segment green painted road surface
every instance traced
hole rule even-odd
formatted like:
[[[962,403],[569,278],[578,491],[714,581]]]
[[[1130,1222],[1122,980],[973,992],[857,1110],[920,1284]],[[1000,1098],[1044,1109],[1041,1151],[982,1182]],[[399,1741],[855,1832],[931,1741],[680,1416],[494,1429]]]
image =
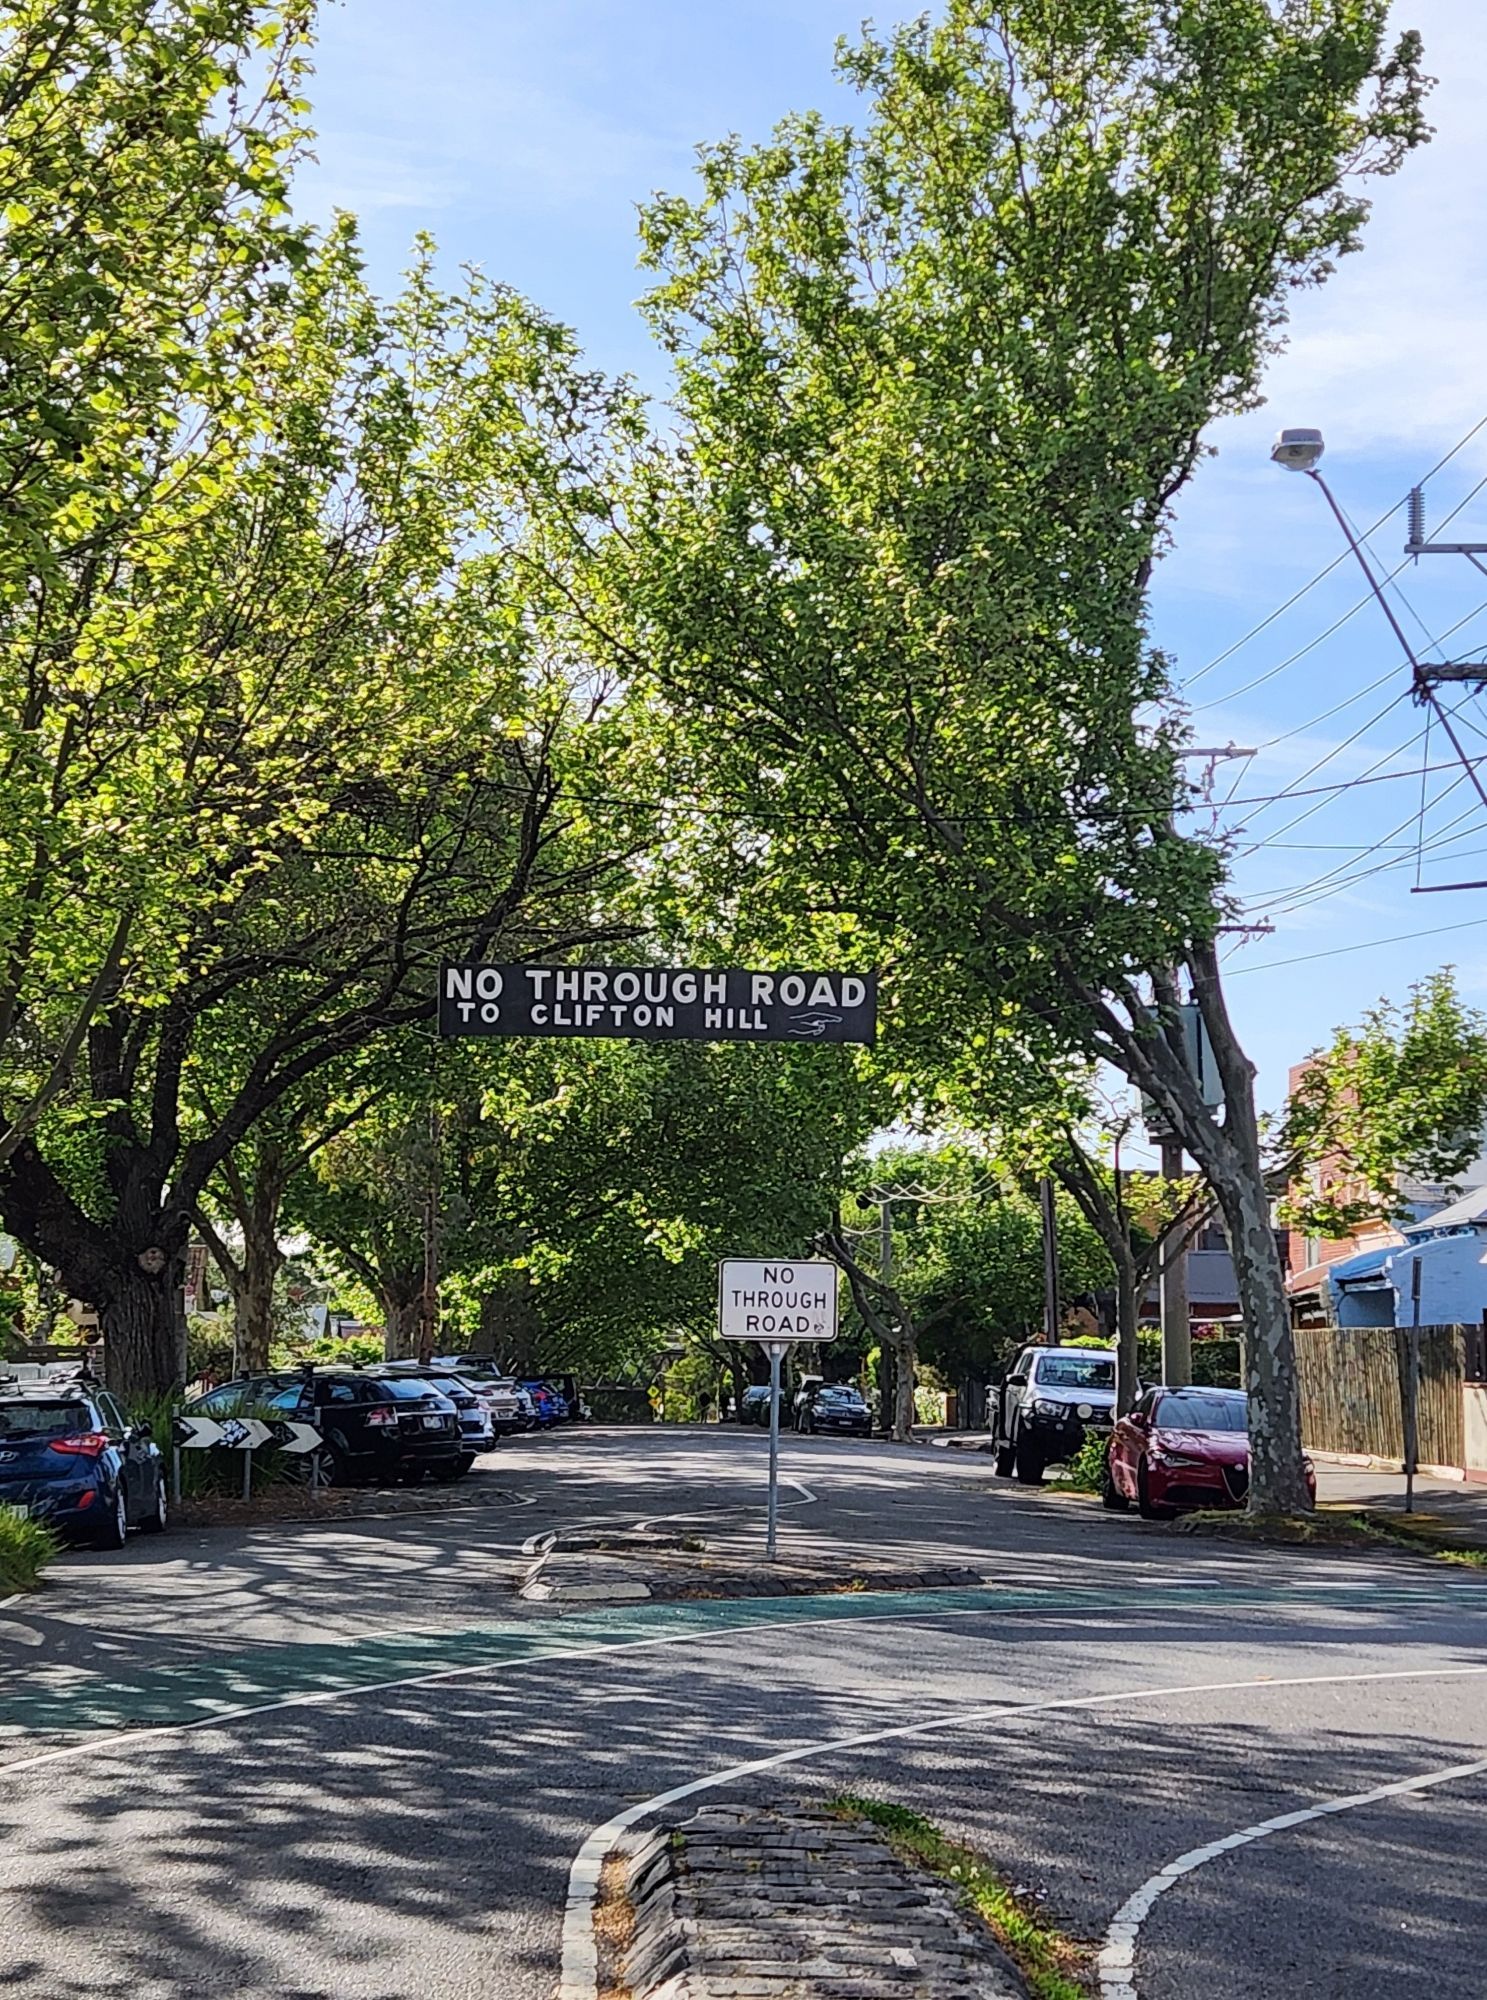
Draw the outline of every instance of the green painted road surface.
[[[153,1666],[146,1660],[129,1674],[31,1664],[21,1687],[0,1695],[0,1732],[14,1740],[30,1732],[52,1734],[200,1724],[295,1700],[326,1700],[439,1677],[518,1669],[556,1658],[670,1644],[759,1628],[959,1616],[1100,1615],[1128,1620],[1138,1614],[1228,1609],[1423,1609],[1461,1605],[1452,1593],[1480,1588],[1487,1609],[1487,1585],[1429,1584],[1389,1586],[1374,1583],[1348,1587],[1196,1585],[1142,1593],[1138,1603],[1108,1590],[1082,1587],[1012,1589],[997,1587],[643,1605],[564,1616],[549,1623],[495,1621],[445,1633],[395,1633],[373,1639],[248,1647],[184,1665]]]

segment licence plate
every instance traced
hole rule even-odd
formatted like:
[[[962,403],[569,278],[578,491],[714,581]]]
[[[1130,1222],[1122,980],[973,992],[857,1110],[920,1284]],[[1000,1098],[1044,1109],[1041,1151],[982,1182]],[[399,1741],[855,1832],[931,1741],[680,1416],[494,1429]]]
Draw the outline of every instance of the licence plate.
[[[436,1415],[424,1415],[422,1421],[424,1429],[431,1430],[438,1430],[443,1428],[444,1420],[442,1416]]]
[[[0,1513],[7,1513],[19,1519],[25,1519],[29,1518],[31,1511],[29,1504],[23,1503],[0,1503]]]

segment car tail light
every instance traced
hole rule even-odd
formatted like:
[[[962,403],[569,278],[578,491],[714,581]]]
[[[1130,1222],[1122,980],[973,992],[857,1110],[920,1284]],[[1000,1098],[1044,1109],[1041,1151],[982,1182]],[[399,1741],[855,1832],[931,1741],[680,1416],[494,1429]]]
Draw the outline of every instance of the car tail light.
[[[51,1440],[49,1447],[52,1451],[65,1455],[76,1455],[97,1459],[108,1447],[109,1439],[103,1433],[87,1432]]]
[[[396,1427],[398,1420],[397,1410],[391,1406],[374,1406],[367,1411],[366,1421],[368,1426],[381,1427]]]

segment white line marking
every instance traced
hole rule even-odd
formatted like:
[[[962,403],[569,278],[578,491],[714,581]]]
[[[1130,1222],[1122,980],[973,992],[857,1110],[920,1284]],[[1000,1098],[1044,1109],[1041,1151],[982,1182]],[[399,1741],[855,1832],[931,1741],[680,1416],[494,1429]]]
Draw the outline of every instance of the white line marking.
[[[1134,1958],[1141,1927],[1158,1898],[1174,1884],[1209,1861],[1235,1849],[1323,1817],[1487,1772],[1486,1759],[1397,1782],[1275,1817],[1189,1851],[1148,1879],[1121,1907],[1112,1920],[1098,1962],[1101,2000],[1139,2000],[1134,1980]]]
[[[985,1605],[846,1614],[839,1613],[767,1623],[748,1619],[714,1628],[531,1654],[519,1659],[477,1663],[345,1688],[311,1691],[270,1701],[220,1709],[189,1721],[153,1725],[112,1736],[96,1731],[78,1743],[34,1756],[0,1763],[0,1774],[7,1778],[16,1773],[173,1734],[190,1732],[262,1714],[320,1705],[399,1688],[434,1685],[472,1675],[489,1674],[581,1659],[725,1639],[756,1633],[790,1632],[844,1624],[910,1623],[993,1616],[1005,1618],[1085,1616],[1092,1612],[1131,1611],[1129,1597],[1071,1606],[1009,1606],[990,1595]],[[1286,1609],[1281,1603],[1224,1607],[1255,1614]],[[1194,1612],[1206,1617],[1212,1608],[1195,1597]],[[1473,1673],[1487,1669],[1443,1669],[1444,1673]],[[395,1638],[397,1632],[357,1636]],[[1404,1601],[1416,1601],[1413,1592]]]
[[[12,1605],[18,1604],[26,1593],[18,1592],[0,1601],[0,1612]]]
[[[620,1837],[652,1814],[698,1794],[732,1785],[743,1779],[822,1755],[858,1749],[954,1727],[963,1727],[998,1719],[1192,1694],[1309,1686],[1487,1675],[1487,1667],[1392,1670],[1367,1674],[1328,1674],[1259,1680],[1251,1679],[1148,1688],[1027,1703],[1006,1703],[938,1715],[931,1719],[812,1743],[697,1778],[629,1806],[595,1829],[584,1842],[571,1867],[563,1923],[561,1969],[557,2000],[597,2000],[599,1971],[593,1914],[603,1862]]]

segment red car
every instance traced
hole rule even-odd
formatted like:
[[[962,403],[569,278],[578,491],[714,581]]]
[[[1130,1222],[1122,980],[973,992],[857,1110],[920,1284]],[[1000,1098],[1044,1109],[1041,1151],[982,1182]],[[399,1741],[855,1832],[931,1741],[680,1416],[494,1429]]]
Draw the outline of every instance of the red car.
[[[1240,1508],[1246,1504],[1249,1484],[1249,1451],[1246,1394],[1230,1388],[1148,1388],[1130,1414],[1117,1422],[1110,1441],[1102,1499],[1107,1510],[1126,1511],[1134,1499],[1144,1518],[1162,1517],[1182,1508]],[[1307,1480],[1315,1498],[1315,1472],[1308,1461]]]

